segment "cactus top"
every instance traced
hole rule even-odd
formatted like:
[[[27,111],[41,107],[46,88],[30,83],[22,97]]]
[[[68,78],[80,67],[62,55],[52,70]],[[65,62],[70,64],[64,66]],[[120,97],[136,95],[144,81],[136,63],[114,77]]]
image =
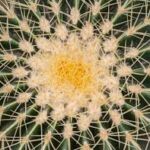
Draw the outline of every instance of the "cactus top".
[[[86,107],[88,101],[91,100],[93,101],[93,96],[96,95],[102,94],[102,81],[105,75],[109,75],[109,68],[104,66],[100,61],[99,57],[100,40],[95,35],[91,40],[90,45],[88,41],[80,40],[80,36],[75,33],[70,35],[69,35],[66,41],[62,41],[57,38],[52,40],[42,39],[46,43],[50,45],[46,51],[44,47],[35,55],[29,59],[28,64],[32,69],[31,76],[37,76],[33,79],[36,80],[37,78],[37,82],[36,86],[41,89],[45,91],[49,91],[51,96],[56,98],[53,98],[53,102],[59,103],[61,98],[62,103],[77,102],[78,107]],[[30,85],[34,87],[34,82],[29,81]],[[37,39],[38,42],[41,39]]]

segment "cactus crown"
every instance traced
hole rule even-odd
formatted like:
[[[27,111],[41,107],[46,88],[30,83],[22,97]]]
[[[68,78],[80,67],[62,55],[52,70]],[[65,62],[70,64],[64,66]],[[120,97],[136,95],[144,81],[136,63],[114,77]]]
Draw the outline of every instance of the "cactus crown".
[[[5,150],[11,149],[14,150],[39,150],[68,150],[72,149],[91,150],[101,149],[112,150],[124,150],[128,149],[139,150],[149,150],[150,128],[150,52],[150,33],[150,0],[144,0],[59,0],[5,0],[0,2],[0,149]],[[146,145],[141,145],[142,141]]]

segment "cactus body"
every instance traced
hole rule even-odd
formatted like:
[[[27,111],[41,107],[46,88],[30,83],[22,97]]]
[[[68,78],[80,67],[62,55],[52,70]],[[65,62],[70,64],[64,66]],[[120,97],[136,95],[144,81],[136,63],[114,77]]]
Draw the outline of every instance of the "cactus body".
[[[150,133],[150,0],[61,0],[1,0],[0,3],[0,150],[97,150],[101,149],[106,150],[146,150],[150,149],[149,145]]]

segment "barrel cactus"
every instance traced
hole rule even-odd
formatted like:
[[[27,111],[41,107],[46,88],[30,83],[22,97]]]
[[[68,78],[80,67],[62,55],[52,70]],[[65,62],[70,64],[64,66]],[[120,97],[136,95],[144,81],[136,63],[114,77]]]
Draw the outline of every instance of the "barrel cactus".
[[[1,0],[0,3],[0,150],[101,150],[146,150],[150,149],[149,145],[150,137],[150,0]]]

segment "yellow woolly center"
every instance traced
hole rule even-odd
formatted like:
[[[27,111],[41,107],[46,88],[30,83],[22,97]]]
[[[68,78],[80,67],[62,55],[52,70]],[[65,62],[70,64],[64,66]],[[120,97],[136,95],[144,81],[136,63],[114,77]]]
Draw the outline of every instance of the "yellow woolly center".
[[[83,91],[86,90],[87,86],[91,83],[91,73],[90,66],[82,61],[83,60],[75,60],[64,57],[59,57],[55,63],[55,75],[57,79],[58,84],[60,85],[64,84],[66,85],[70,84],[72,86],[76,89],[83,90]]]
[[[70,107],[70,105],[79,105],[76,107],[87,107],[89,100],[95,101],[97,103],[105,103],[101,99],[100,95],[103,91],[103,86],[102,79],[108,72],[108,68],[103,66],[99,61],[98,57],[100,53],[96,51],[98,49],[94,50],[94,45],[88,47],[77,40],[73,40],[72,42],[68,41],[68,43],[63,43],[53,40],[52,51],[44,52],[42,51],[29,60],[30,64],[32,67],[32,76],[30,83],[33,83],[33,86],[37,86],[41,91],[47,91],[47,97],[51,98],[46,98],[45,103],[49,103],[46,101],[50,101],[51,105],[56,105],[60,103],[63,103]],[[73,111],[67,110],[68,114],[72,114]]]

